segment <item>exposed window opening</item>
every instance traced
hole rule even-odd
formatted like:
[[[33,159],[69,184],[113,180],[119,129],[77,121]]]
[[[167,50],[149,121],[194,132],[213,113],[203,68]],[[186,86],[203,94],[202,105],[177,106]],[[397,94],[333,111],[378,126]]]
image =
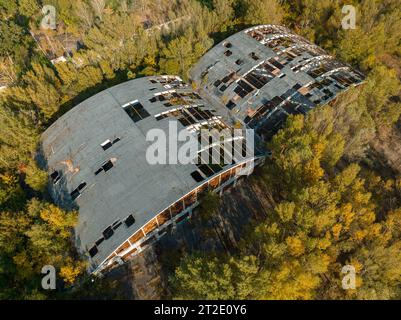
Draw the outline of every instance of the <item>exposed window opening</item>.
[[[250,55],[250,57],[256,61],[257,60],[259,60],[259,57],[254,53],[256,52],[252,52],[248,55]]]
[[[105,240],[104,237],[102,237],[98,239],[95,243],[96,246],[98,246]]]
[[[198,171],[195,171],[191,173],[192,178],[197,182],[200,182],[204,180],[204,179]]]
[[[224,55],[228,57],[232,55],[232,51],[228,50],[224,52]]]
[[[54,185],[55,184],[61,179],[61,177],[58,171],[56,169],[50,176]]]
[[[117,224],[112,226],[113,230],[115,230],[122,225],[122,223],[120,220]]]
[[[78,189],[73,190],[70,194],[70,195],[72,199],[73,200],[77,199],[80,195],[80,191],[79,193]]]
[[[101,146],[103,149],[103,150],[107,150],[108,149],[112,146],[112,142],[108,139],[102,143]]]
[[[106,150],[110,148],[110,147],[122,139],[118,138],[117,138],[112,141],[112,142],[108,139],[104,141],[101,145],[101,148],[102,146],[103,150]]]
[[[110,226],[108,227],[103,231],[103,235],[105,240],[109,239],[114,233],[113,229]]]
[[[113,162],[112,164],[111,160],[108,161],[104,164],[102,166],[103,170],[106,172],[112,168],[113,166]]]
[[[218,79],[218,81],[217,79],[214,83],[214,86],[217,87],[222,83],[222,81]]]
[[[301,88],[302,86],[298,83],[294,85],[293,88],[295,90],[297,90]]]
[[[122,223],[119,219],[115,221],[112,225],[112,229],[115,230],[120,226],[121,226]]]
[[[237,105],[231,100],[226,104],[226,107],[231,110]]]
[[[130,103],[127,105],[123,106],[123,108],[131,119],[135,122],[137,122],[141,120],[150,116],[150,114],[146,111],[142,105],[142,104],[137,101]]]
[[[131,213],[125,220],[125,222],[124,220],[126,226],[129,227],[135,223],[135,219]]]
[[[157,121],[159,121],[163,119],[168,117],[168,115],[166,114],[162,114],[155,116],[155,117]]]
[[[85,188],[87,184],[85,183],[87,182],[81,182],[78,187],[71,192],[70,195],[72,199],[73,200],[77,199],[81,194],[81,190],[82,192]]]
[[[243,60],[239,59],[234,62],[238,65],[242,65],[243,64]]]
[[[78,190],[81,191],[85,188],[87,184],[85,183],[87,182],[83,182],[78,186]]]
[[[108,162],[103,163],[101,167],[96,171],[95,172],[94,174],[97,175],[101,172],[103,171],[106,172],[112,168],[114,166],[112,161],[110,160],[106,161]]]
[[[94,257],[98,252],[98,250],[96,246],[93,246],[89,251],[89,253],[90,257]]]

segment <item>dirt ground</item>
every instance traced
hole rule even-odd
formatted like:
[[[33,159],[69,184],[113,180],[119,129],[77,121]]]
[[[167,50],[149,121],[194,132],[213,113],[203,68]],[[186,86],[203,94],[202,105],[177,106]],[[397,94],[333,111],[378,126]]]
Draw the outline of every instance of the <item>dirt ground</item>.
[[[399,121],[398,124],[391,129],[384,129],[380,130],[375,140],[371,142],[371,146],[376,161],[379,161],[381,166],[389,168],[393,170],[395,174],[401,174],[401,121]]]
[[[134,257],[130,262],[113,271],[109,276],[124,284],[125,292],[124,296],[128,299],[160,299],[169,297],[168,286],[168,277],[175,268],[181,256],[185,254],[198,251],[203,252],[213,251],[218,252],[235,251],[247,224],[252,219],[264,219],[272,205],[268,200],[269,196],[251,177],[238,182],[237,186],[230,189],[222,196],[222,200],[218,215],[209,221],[203,222],[195,210],[191,219],[180,224],[168,234],[163,237],[155,244]]]

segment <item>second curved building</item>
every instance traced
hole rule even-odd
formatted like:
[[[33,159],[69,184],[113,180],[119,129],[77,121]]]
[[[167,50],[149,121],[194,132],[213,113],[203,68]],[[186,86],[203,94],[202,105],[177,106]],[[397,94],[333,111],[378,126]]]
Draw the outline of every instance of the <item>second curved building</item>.
[[[234,121],[238,121],[250,128],[255,129],[259,135],[268,140],[282,125],[288,115],[300,113],[304,114],[317,106],[326,104],[340,93],[349,87],[360,84],[364,78],[362,74],[349,66],[337,60],[321,48],[283,26],[269,25],[259,25],[236,33],[214,47],[202,57],[190,72],[190,77],[202,97],[214,105],[220,106]]]

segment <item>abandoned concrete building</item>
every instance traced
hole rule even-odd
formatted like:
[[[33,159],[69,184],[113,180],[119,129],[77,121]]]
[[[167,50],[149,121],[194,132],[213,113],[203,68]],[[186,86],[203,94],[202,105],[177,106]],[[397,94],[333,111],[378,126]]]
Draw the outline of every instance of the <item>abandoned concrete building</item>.
[[[254,129],[264,140],[270,138],[282,125],[289,114],[304,114],[317,106],[326,104],[336,97],[338,93],[363,82],[363,75],[349,66],[336,60],[321,48],[311,43],[304,38],[293,33],[288,29],[282,26],[268,25],[261,25],[236,33],[214,47],[202,57],[190,72],[190,78],[195,84],[200,95],[211,104],[224,110],[235,120],[250,128]]]
[[[236,181],[240,171],[248,162],[261,161],[261,157],[247,157],[245,151],[233,156],[233,160],[229,165],[219,159],[210,164],[199,162],[188,164],[149,164],[145,153],[153,142],[145,140],[149,129],[162,129],[168,137],[170,121],[176,120],[178,132],[184,128],[196,135],[201,128],[224,129],[229,127],[216,111],[208,107],[197,93],[175,76],[160,76],[132,80],[101,92],[81,103],[65,114],[46,130],[42,137],[42,150],[50,176],[51,193],[55,202],[63,207],[79,209],[79,221],[75,229],[77,249],[88,256],[91,272],[97,272],[114,267],[142,250],[176,224],[190,216],[202,193],[209,189],[220,191]],[[235,150],[244,150],[243,143]],[[217,151],[222,157],[223,147]],[[239,143],[238,138],[231,143]],[[211,145],[210,149],[219,147]],[[209,152],[213,156],[217,153]]]
[[[241,172],[248,164],[257,165],[262,163],[267,152],[256,147],[250,157],[245,151],[234,157],[232,163],[208,164],[195,163],[185,164],[149,164],[146,158],[146,151],[151,144],[146,138],[147,131],[155,128],[163,130],[167,136],[171,120],[176,122],[179,130],[184,129],[196,136],[202,128],[222,130],[238,127],[254,129],[261,139],[268,139],[281,127],[288,114],[305,113],[317,106],[325,104],[350,86],[363,82],[363,75],[350,67],[337,61],[320,48],[281,26],[264,25],[251,28],[233,35],[207,52],[190,72],[191,87],[176,76],[154,76],[132,80],[105,90],[84,101],[62,116],[45,131],[41,140],[42,153],[49,176],[51,196],[59,206],[80,210],[78,224],[75,228],[75,243],[80,253],[87,256],[90,263],[89,271],[96,274],[103,273],[131,258],[165,234],[177,224],[190,217],[199,200],[207,190],[222,192],[245,174]],[[218,148],[217,154],[223,155],[226,151],[223,146],[211,144],[209,150]]]

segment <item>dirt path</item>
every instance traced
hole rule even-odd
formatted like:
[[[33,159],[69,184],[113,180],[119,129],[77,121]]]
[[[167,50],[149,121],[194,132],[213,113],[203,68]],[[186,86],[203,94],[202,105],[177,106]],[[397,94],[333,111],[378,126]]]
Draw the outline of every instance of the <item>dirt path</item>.
[[[379,160],[383,162],[382,165],[387,166],[399,174],[401,174],[401,121],[394,128],[390,129],[382,129],[378,134],[377,139],[371,142],[371,146],[373,150],[377,153]]]

